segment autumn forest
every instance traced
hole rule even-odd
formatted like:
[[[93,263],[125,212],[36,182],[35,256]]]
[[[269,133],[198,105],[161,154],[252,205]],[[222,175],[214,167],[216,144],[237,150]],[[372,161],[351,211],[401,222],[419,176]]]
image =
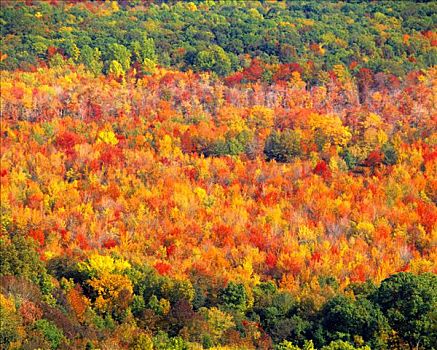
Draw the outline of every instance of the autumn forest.
[[[191,1],[133,0],[103,1],[19,0],[1,2],[1,100],[0,350],[59,349],[214,350],[434,350],[437,344],[437,3],[430,1],[270,1],[204,0]]]

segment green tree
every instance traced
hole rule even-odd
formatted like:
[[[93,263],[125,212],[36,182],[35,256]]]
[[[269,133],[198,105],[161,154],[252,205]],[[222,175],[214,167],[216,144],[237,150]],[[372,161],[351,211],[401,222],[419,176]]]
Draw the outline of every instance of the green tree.
[[[384,155],[383,160],[384,164],[389,165],[393,165],[397,163],[398,159],[398,154],[396,149],[392,143],[386,142],[382,147],[383,157]]]
[[[109,71],[111,73],[110,69],[112,64],[115,60],[122,68],[124,72],[128,71],[130,67],[131,63],[131,53],[128,48],[127,48],[123,45],[116,43],[112,44],[110,44],[108,48],[108,61],[110,62]]]
[[[110,74],[117,78],[122,78],[124,77],[126,73],[122,66],[118,61],[114,60],[112,61],[111,61],[108,72]]]
[[[230,73],[231,69],[231,60],[223,49],[220,46],[214,45],[206,50],[202,50],[198,52],[195,61],[195,66],[198,70],[207,71],[212,71],[220,76],[224,76]]]
[[[243,284],[238,284],[234,282],[230,282],[225,288],[220,291],[219,296],[219,303],[226,309],[240,311],[244,312],[247,307],[247,294],[245,288]]]
[[[0,238],[0,276],[12,275],[26,278],[28,280],[40,286],[43,293],[47,294],[51,291],[52,287],[49,276],[43,263],[39,258],[38,253],[36,252],[34,243],[17,234],[8,239],[5,237]]]
[[[282,132],[278,131],[273,131],[267,139],[265,145],[264,149],[264,153],[268,160],[275,160],[279,162],[290,162],[294,158],[298,157],[302,154],[301,151],[301,138],[299,133],[290,129],[288,129]]]
[[[380,340],[379,335],[389,328],[386,320],[381,311],[370,301],[364,298],[360,298],[356,300],[340,295],[333,298],[326,303],[321,311],[323,328],[326,333],[326,337],[330,340],[342,340],[353,341],[355,336],[359,336],[365,341],[376,345]]]
[[[6,298],[0,293],[0,348],[8,350],[11,343],[18,340],[20,336],[19,333],[19,328],[21,325],[21,320],[15,309],[14,301]]]
[[[370,350],[372,349],[368,346],[356,347],[351,344],[351,343],[340,340],[335,340],[337,341],[333,341],[328,345],[324,346],[321,350]]]
[[[390,325],[398,334],[402,338],[408,343],[411,349],[421,348],[426,349],[433,349],[437,341],[437,331],[436,327],[437,313],[437,275],[430,273],[415,275],[411,273],[402,272],[391,276],[383,281],[377,291],[371,295],[371,299],[377,303],[387,318]]]
[[[134,55],[134,59],[140,63],[144,63],[146,59],[155,62],[157,61],[157,55],[155,51],[155,44],[153,39],[151,38],[144,37],[141,41],[133,41],[131,45],[132,50]]]
[[[45,319],[41,319],[41,320],[36,321],[34,325],[35,330],[39,331],[48,342],[50,343],[51,349],[58,349],[60,345],[64,338],[63,332],[52,322],[49,321]]]
[[[97,48],[92,49],[90,46],[86,45],[81,49],[79,60],[82,63],[88,68],[90,72],[97,76],[97,75],[101,74],[103,67],[103,63],[101,59],[101,53],[99,49]]]

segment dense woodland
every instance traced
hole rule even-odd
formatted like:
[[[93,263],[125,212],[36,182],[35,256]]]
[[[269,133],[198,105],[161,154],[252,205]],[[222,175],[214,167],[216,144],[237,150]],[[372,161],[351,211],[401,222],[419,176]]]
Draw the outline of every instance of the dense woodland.
[[[110,1],[27,1],[2,1],[0,16],[2,41],[0,57],[1,99],[0,349],[252,350],[306,350],[435,349],[437,342],[437,32],[437,2],[196,1],[174,2],[130,0]]]

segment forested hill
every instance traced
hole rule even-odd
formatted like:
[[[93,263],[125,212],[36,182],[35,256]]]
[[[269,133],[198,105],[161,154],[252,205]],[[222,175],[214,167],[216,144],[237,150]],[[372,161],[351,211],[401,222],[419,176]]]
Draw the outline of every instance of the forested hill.
[[[248,67],[255,56],[270,67],[263,72],[262,80],[271,81],[278,64],[295,63],[302,67],[304,80],[318,83],[325,78],[323,72],[331,70],[336,65],[344,65],[354,75],[362,68],[403,76],[408,72],[432,66],[437,63],[437,37],[435,31],[437,20],[437,2],[396,1],[349,2],[325,1],[318,2],[300,1],[285,2],[273,1],[217,1],[167,2],[148,0],[97,1],[91,2],[54,0],[50,1],[27,0],[23,1],[2,1],[1,22],[2,48],[0,68],[31,70],[40,65],[58,65],[63,61],[83,64],[96,74],[114,71],[147,70],[155,64],[182,70],[209,71],[225,76]]]
[[[358,2],[302,1],[104,1],[0,1],[1,50],[0,146],[0,350],[435,350],[437,342],[437,65],[437,2],[387,1]]]

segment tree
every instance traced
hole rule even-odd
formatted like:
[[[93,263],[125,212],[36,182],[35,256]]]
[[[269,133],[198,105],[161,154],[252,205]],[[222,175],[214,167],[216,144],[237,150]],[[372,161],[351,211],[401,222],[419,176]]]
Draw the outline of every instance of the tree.
[[[215,307],[210,308],[201,308],[198,313],[204,318],[208,326],[209,339],[215,344],[218,344],[226,331],[236,326],[232,317],[229,313],[223,311]]]
[[[126,73],[122,66],[118,61],[114,60],[112,60],[109,67],[108,73],[112,75],[116,78],[122,78],[124,77]]]
[[[18,235],[14,235],[9,241],[4,237],[0,238],[0,276],[5,276],[10,275],[23,277],[32,282],[39,285],[44,293],[48,294],[53,287],[44,265],[40,259],[35,249],[35,245],[30,240]]]
[[[119,63],[121,66],[124,72],[128,71],[130,67],[131,63],[131,53],[128,48],[120,44],[114,43],[115,44],[110,44],[108,48],[108,61],[112,63],[111,64],[115,61]]]
[[[268,160],[275,160],[278,162],[289,162],[293,159],[300,156],[302,154],[301,147],[301,137],[299,132],[290,129],[288,129],[282,132],[278,131],[273,131],[267,139],[265,145],[264,149],[264,153]]]
[[[145,60],[150,60],[154,62],[158,61],[157,60],[157,55],[155,51],[155,43],[153,39],[152,38],[148,38],[144,36],[142,40],[143,41],[133,41],[131,45],[135,60],[141,63],[145,63]]]
[[[95,76],[101,74],[103,67],[103,63],[101,59],[101,53],[99,49],[97,48],[92,49],[89,45],[85,45],[82,49],[80,53],[79,61],[85,65]]]
[[[234,282],[230,282],[225,288],[220,291],[219,295],[219,299],[220,303],[225,309],[239,311],[244,312],[247,307],[247,296],[245,288],[243,284],[238,284]]]
[[[335,340],[337,341],[333,341],[328,345],[324,346],[321,350],[370,350],[372,349],[368,346],[356,347],[351,344],[351,343],[340,340]]]
[[[376,292],[371,295],[371,299],[380,306],[390,325],[398,334],[402,338],[408,343],[411,349],[423,348],[424,349],[432,349],[437,342],[437,334],[435,331],[435,327],[437,304],[437,275],[430,273],[416,275],[406,272],[402,272],[389,277],[384,280]]]
[[[20,318],[16,311],[14,302],[13,298],[7,298],[2,294],[0,294],[0,347],[7,350],[13,342],[17,341],[20,338],[21,322]]]
[[[383,163],[387,165],[394,165],[397,163],[398,159],[398,153],[396,149],[392,143],[388,142],[383,145],[381,150],[383,154]]]
[[[35,330],[36,330],[42,334],[44,338],[48,341],[51,347],[51,349],[58,349],[61,343],[64,338],[63,332],[52,322],[49,321],[45,319],[41,319],[41,320],[36,321],[34,325]]]
[[[388,329],[387,321],[378,308],[368,300],[364,298],[360,298],[356,300],[343,296],[336,296],[325,304],[321,312],[323,318],[322,320],[323,328],[326,333],[328,340],[344,340],[353,342],[355,337],[359,336],[365,341],[374,345],[379,341],[379,335]]]
[[[225,76],[230,72],[231,68],[231,62],[228,56],[224,50],[220,46],[214,45],[207,50],[199,51],[195,60],[195,66],[200,70],[210,70],[214,72],[220,76]]]

